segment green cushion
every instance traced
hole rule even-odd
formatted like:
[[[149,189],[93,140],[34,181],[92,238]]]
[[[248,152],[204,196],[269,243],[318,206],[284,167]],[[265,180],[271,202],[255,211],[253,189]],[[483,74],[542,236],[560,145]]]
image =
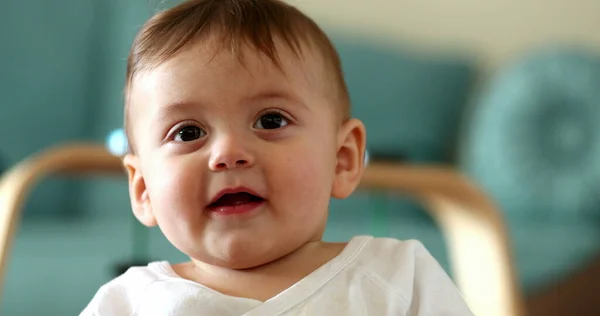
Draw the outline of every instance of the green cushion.
[[[352,38],[331,34],[332,39],[340,54],[352,104],[352,114],[364,122],[367,129],[367,148],[373,161],[383,156],[413,163],[446,163],[452,160],[452,154],[461,115],[473,81],[474,71],[472,63],[467,59],[442,54],[425,56],[409,50],[394,49],[359,38]],[[388,210],[394,210],[394,214],[400,214],[405,218],[412,218],[419,221],[427,221],[428,219],[421,207],[409,199],[388,194],[374,198],[358,194],[346,201],[334,201],[331,208],[333,213],[339,210],[366,210],[371,218],[370,233],[375,234],[383,233],[386,229],[385,221],[389,218]]]
[[[442,55],[424,55],[407,50],[395,49],[376,44],[369,44],[368,40],[357,38],[352,39],[339,36],[332,36],[341,58],[351,99],[353,115],[365,122],[367,129],[367,147],[372,154],[398,157],[416,163],[449,162],[451,158],[460,118],[467,98],[470,92],[474,74],[472,62],[464,58]]]
[[[95,18],[92,1],[62,0],[53,1],[35,0],[31,1],[4,1],[1,9],[0,34],[2,41],[0,56],[2,109],[0,113],[0,141],[5,167],[10,167],[41,149],[69,140],[86,138],[91,135],[89,109],[86,105],[90,104],[89,93],[94,88],[88,85],[90,77],[94,72],[89,57],[96,42],[93,25]],[[70,196],[78,193],[77,187],[69,180],[51,178],[37,187],[26,205],[24,216],[71,216],[76,210],[71,205]]]
[[[461,146],[461,166],[496,199],[509,217],[550,219],[560,221],[573,221],[599,217],[600,209],[600,56],[573,49],[553,49],[533,53],[505,70],[493,81],[468,119],[468,128]]]

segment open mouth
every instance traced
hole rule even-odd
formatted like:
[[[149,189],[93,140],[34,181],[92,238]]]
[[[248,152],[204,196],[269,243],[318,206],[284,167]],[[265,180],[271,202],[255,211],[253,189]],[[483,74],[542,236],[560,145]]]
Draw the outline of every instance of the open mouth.
[[[262,198],[247,192],[238,192],[236,193],[229,193],[223,195],[214,202],[208,205],[208,209],[216,209],[226,207],[231,207],[238,206],[246,204],[261,202],[265,200]]]

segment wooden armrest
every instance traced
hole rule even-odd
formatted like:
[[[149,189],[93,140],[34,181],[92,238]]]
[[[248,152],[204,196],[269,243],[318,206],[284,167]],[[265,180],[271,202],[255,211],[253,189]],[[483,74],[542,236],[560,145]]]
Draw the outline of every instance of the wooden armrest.
[[[8,170],[0,179],[0,294],[10,251],[24,202],[33,187],[44,177],[58,173],[72,173],[83,174],[88,173],[123,174],[124,170],[120,158],[110,154],[102,145],[78,144],[70,144],[59,146],[32,156]]]
[[[361,183],[361,188],[392,190],[413,196],[423,203],[440,228],[446,239],[449,250],[449,255],[456,282],[471,309],[477,316],[524,316],[524,304],[513,263],[509,238],[501,214],[487,196],[464,176],[450,168],[382,163],[372,163],[365,169]]]

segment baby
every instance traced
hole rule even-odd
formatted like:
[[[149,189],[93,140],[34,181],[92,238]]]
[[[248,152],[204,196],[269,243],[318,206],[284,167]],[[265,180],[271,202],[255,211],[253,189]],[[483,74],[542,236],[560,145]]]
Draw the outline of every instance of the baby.
[[[298,10],[279,0],[189,0],[154,16],[143,26],[135,40],[128,59],[125,116],[130,149],[123,161],[127,171],[132,208],[137,219],[146,226],[158,226],[172,245],[191,258],[189,263],[154,262],[144,267],[135,267],[101,287],[81,315],[248,315],[472,315],[452,281],[419,242],[359,236],[346,243],[322,242],[331,198],[345,198],[352,194],[361,179],[365,149],[365,128],[359,120],[350,117],[349,98],[337,52],[321,29]]]

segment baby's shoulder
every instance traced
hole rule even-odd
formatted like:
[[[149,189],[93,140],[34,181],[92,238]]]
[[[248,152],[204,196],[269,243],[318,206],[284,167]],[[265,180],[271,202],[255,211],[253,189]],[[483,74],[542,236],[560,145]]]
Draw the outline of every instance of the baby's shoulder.
[[[408,315],[416,315],[426,311],[427,314],[446,315],[472,315],[453,281],[422,243],[416,240],[409,240],[403,241],[390,238],[371,238],[366,241],[362,250],[354,262],[352,270],[366,277],[357,279],[364,279],[378,287],[380,293],[386,293],[392,297],[399,298],[405,303],[408,309]]]
[[[355,261],[353,266],[358,270],[367,274],[372,278],[380,281],[380,284],[384,285],[389,288],[394,288],[399,291],[412,290],[414,285],[422,283],[435,282],[440,279],[447,282],[447,276],[441,266],[420,241],[411,239],[409,240],[401,240],[390,238],[371,238],[365,246]]]
[[[170,263],[166,262],[155,262],[151,263],[147,266],[133,267],[129,269],[123,274],[103,285],[100,288],[80,316],[103,315],[132,315],[140,298],[151,285],[155,283],[172,277],[169,272]]]
[[[369,238],[357,261],[358,264],[380,271],[385,271],[387,267],[393,268],[391,272],[401,270],[405,270],[409,271],[414,270],[416,263],[430,262],[435,260],[421,242],[413,239],[405,240],[400,240],[392,238]]]

